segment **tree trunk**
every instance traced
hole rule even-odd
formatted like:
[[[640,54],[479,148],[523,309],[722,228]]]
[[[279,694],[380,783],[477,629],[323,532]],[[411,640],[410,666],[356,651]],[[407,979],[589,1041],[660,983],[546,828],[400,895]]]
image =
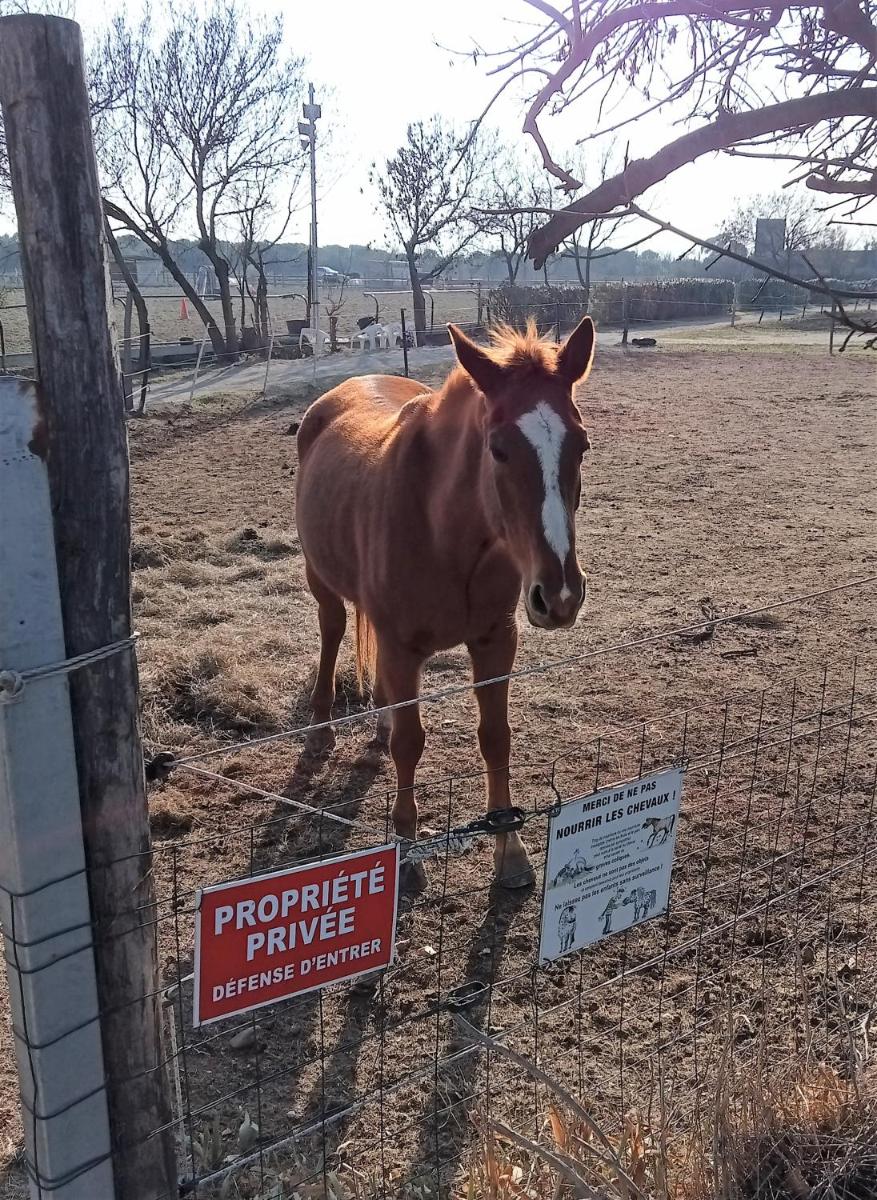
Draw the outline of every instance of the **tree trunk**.
[[[164,237],[147,232],[123,209],[114,202],[104,199],[104,209],[106,214],[116,220],[142,241],[157,255],[198,315],[208,332],[215,353],[219,356],[225,355],[226,349],[223,333],[196,288],[175,261]]]
[[[592,265],[593,247],[597,225],[596,221],[590,226],[585,267],[585,276],[582,282],[584,287],[585,293],[584,305],[586,314],[589,312],[590,304],[591,270]]]
[[[228,264],[224,258],[211,249],[207,249],[202,245],[215,270],[219,289],[225,335],[225,343],[224,358],[228,361],[237,358],[239,347],[239,339],[231,289],[231,278]]]
[[[257,264],[257,275],[256,308],[258,320],[258,326],[261,330],[261,335],[267,344],[270,338],[271,330],[271,322],[268,301],[268,283],[264,268],[264,263],[260,253]]]
[[[413,251],[406,247],[406,255],[413,298],[413,305],[415,336],[415,341],[418,346],[424,345],[424,336],[426,329],[426,318],[425,297]]]
[[[585,288],[587,285],[582,269],[581,260],[581,253],[578,238],[578,234],[574,233],[571,240],[572,248],[572,255],[574,262],[577,277],[581,286]]]
[[[133,408],[133,398],[131,364],[131,338],[133,307],[133,298],[129,288],[125,297],[123,327],[122,351],[120,355],[123,393],[126,410],[129,414]]]
[[[246,312],[247,286],[246,281],[247,267],[246,260],[243,267],[239,285],[240,301],[240,325],[241,331],[245,327],[246,321]]]
[[[145,410],[149,375],[151,368],[151,332],[147,305],[140,289],[126,263],[108,221],[105,216],[104,226],[109,246],[114,259],[117,264],[132,298],[138,315],[139,337],[138,365],[134,377],[140,380],[140,396],[136,411],[141,416]]]

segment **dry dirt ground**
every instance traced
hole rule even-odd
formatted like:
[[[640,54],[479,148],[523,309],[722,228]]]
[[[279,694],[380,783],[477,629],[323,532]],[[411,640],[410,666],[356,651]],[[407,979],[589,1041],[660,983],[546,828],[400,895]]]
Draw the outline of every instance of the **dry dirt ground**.
[[[862,879],[841,877],[757,926],[736,921],[767,884],[757,871],[780,853],[785,863],[770,886],[830,869],[859,848],[875,760],[870,728],[827,718],[848,711],[855,659],[857,714],[877,693],[874,584],[693,637],[679,636],[523,680],[512,691],[516,800],[532,811],[552,802],[552,781],[563,796],[689,756],[671,917],[543,972],[535,972],[539,890],[503,895],[490,888],[490,846],[431,864],[429,890],[401,907],[399,963],[379,985],[310,996],[261,1014],[254,1051],[234,1052],[224,1026],[191,1030],[187,982],[177,1025],[189,1048],[182,1086],[203,1137],[194,1159],[202,1175],[236,1152],[238,1128],[246,1111],[267,1139],[316,1121],[314,1136],[298,1139],[299,1172],[326,1146],[344,1187],[369,1195],[383,1171],[387,1195],[436,1196],[461,1175],[477,1118],[488,1111],[537,1136],[545,1105],[518,1069],[472,1054],[442,999],[462,980],[491,984],[465,1012],[474,1025],[514,1031],[509,1044],[539,1060],[617,1131],[625,1108],[654,1101],[656,1060],[673,1084],[668,1105],[682,1130],[728,1036],[741,1062],[769,1025],[775,1050],[790,1030],[830,1058],[837,1050],[825,992],[830,963],[855,960],[856,1006],[875,999],[875,944],[862,941]],[[737,349],[679,346],[637,355],[604,350],[579,398],[592,441],[577,532],[580,558],[589,573],[590,603],[573,632],[551,635],[523,626],[518,667],[578,654],[877,573],[875,365],[865,353],[835,358],[795,344],[756,344]],[[318,646],[316,608],[307,590],[294,521],[295,423],[311,397],[305,392],[261,407],[234,400],[132,423],[135,592],[145,735],[151,745],[192,753],[302,724]],[[228,782],[177,772],[150,796],[159,897],[161,961],[168,983],[191,970],[193,889],[317,853],[375,843],[385,831],[393,772],[369,744],[371,725],[346,726],[329,760],[308,759],[296,738],[204,763]],[[421,770],[421,822],[434,831],[477,815],[483,807],[472,698],[468,694],[425,709],[428,738]],[[0,1165],[20,1143],[6,1026],[0,1037]],[[248,783],[318,807],[336,806],[368,827],[350,833],[253,794]],[[452,651],[429,664],[425,691],[467,680],[465,655]],[[348,642],[340,660],[339,714],[358,710]],[[667,959],[732,914],[733,938]],[[810,985],[823,999],[802,1008],[793,977],[802,948]],[[262,1164],[269,1180],[294,1170],[288,1149]],[[538,868],[546,828],[541,817],[525,833]],[[229,1194],[255,1195],[267,1182],[253,1170]],[[714,758],[723,729],[737,750],[717,773]],[[346,1110],[359,1099],[364,1106],[322,1131],[319,1116]],[[662,960],[618,986],[620,968]],[[813,712],[827,731],[813,751]],[[382,1108],[369,1099],[381,1083],[389,1090]],[[175,870],[180,907],[171,903]]]

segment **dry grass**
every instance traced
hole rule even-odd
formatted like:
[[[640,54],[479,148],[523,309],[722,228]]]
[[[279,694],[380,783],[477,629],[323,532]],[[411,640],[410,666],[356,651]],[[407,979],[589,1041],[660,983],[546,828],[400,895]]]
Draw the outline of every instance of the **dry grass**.
[[[843,1079],[835,1068],[822,1064],[806,1067],[794,1056],[789,1067],[778,1062],[753,1074],[728,1068],[718,1087],[706,1095],[693,1123],[671,1113],[648,1116],[631,1107],[615,1129],[603,1128],[557,1084],[549,1086],[540,1141],[495,1122],[481,1129],[481,1142],[457,1194],[467,1200],[558,1200],[581,1196],[593,1200],[873,1200],[877,1191],[877,1076],[872,1069]],[[725,1064],[730,1068],[734,1056],[728,1051]]]
[[[739,610],[872,572],[877,556],[875,529],[873,368],[854,356],[835,361],[807,352],[693,352],[662,347],[648,356],[600,356],[584,398],[592,444],[578,529],[582,560],[589,570],[591,602],[576,629],[560,637],[523,627],[518,665],[525,666],[701,619],[707,602],[718,612]],[[318,642],[316,613],[297,548],[292,495],[296,458],[290,429],[309,397],[250,408],[197,406],[179,417],[152,416],[131,426],[135,557],[134,594],[147,744],[192,753],[305,722]],[[850,594],[750,627],[724,626],[705,644],[657,644],[633,655],[599,659],[562,676],[534,676],[515,688],[512,705],[518,803],[545,804],[545,783],[533,765],[569,752],[569,787],[594,780],[593,740],[599,732],[731,694],[769,693],[831,658],[839,671],[856,655],[863,681],[872,678],[877,644],[867,596]],[[448,863],[447,906],[438,868],[426,896],[400,916],[400,967],[385,981],[385,1013],[400,1030],[385,1042],[387,1079],[402,1075],[453,1047],[447,1027],[406,1019],[431,992],[468,978],[527,976],[540,919],[538,895],[487,898],[491,851],[485,846]],[[149,790],[155,840],[178,849],[187,888],[215,883],[251,869],[251,827],[289,813],[251,793],[178,771],[164,787]],[[315,776],[302,771],[299,743],[290,740],[209,764],[221,774],[317,806],[359,803],[363,821],[382,829],[393,775],[388,762],[366,757],[371,728],[349,727]],[[637,1154],[651,1171],[663,1124],[612,1121],[617,1104],[617,1005],[608,995],[587,1012],[573,1039],[560,1016],[540,1027],[543,1060],[576,1095],[599,1098],[599,1117],[630,1174]],[[262,1125],[268,1138],[312,1117],[322,1080],[311,1064],[318,1026],[311,998],[265,1016],[266,1059],[280,1079],[263,1087]],[[375,1027],[373,1001],[341,991],[325,995],[320,1028],[331,1058],[324,1084],[343,1101],[374,1087],[374,1057],[353,1035]],[[479,770],[473,701],[468,697],[424,711],[429,734],[420,779]],[[418,1123],[438,1099],[425,1084],[399,1090],[387,1101],[388,1155],[400,1180],[425,1167],[434,1145],[420,1140]],[[372,1109],[328,1147],[346,1199],[372,1187],[377,1167]],[[647,1095],[654,980],[629,982],[624,1018],[631,1097]],[[241,1083],[242,1063],[219,1038],[189,1060],[193,1102],[211,1110]],[[687,782],[680,836],[686,847],[673,888],[694,892],[705,830],[707,784],[696,776]],[[458,1197],[473,1132],[468,1094],[483,1097],[483,1075],[474,1071],[456,1082],[454,1122],[441,1130]],[[285,833],[267,828],[255,850],[257,870],[313,852],[326,831],[301,818]],[[20,1138],[10,1037],[0,1029],[0,1164],[8,1161]],[[509,1197],[552,1177],[543,1164],[528,1184],[531,1155],[484,1128]],[[506,1028],[519,1028],[533,1008],[528,979],[496,992],[491,1019]],[[716,884],[737,878],[739,813],[726,810],[719,819],[730,836],[711,847]],[[600,771],[622,779],[639,762],[640,737],[605,738]],[[466,655],[452,650],[428,666],[426,688],[467,679]],[[443,829],[449,793],[423,785],[421,823]],[[484,811],[480,779],[454,792],[454,823]],[[337,712],[357,709],[348,637],[340,661]],[[575,974],[540,972],[543,1005],[570,995]],[[225,1153],[233,1153],[242,1115],[229,1103],[219,1115]],[[504,1066],[494,1103],[513,1106],[521,1070]],[[668,1105],[668,1156],[689,1125]],[[245,1173],[225,1195],[257,1197],[262,1181]],[[612,945],[586,957],[588,971],[614,970]],[[674,940],[697,932],[697,912],[674,916]],[[844,795],[850,818],[872,776],[863,776]],[[386,1194],[430,1197],[429,1183],[400,1184]],[[266,1164],[279,1180],[296,1181],[289,1157]],[[755,960],[741,969],[740,986],[758,988]],[[172,977],[176,951],[165,939],[160,959]],[[436,945],[443,936],[443,970],[421,947]],[[776,795],[757,793],[755,810],[770,813]],[[577,1127],[571,1113],[556,1105],[569,1138]],[[181,915],[183,955],[191,950],[191,929]],[[592,1090],[577,1091],[576,1057]],[[673,1014],[682,1023],[693,1019],[680,1001]],[[702,1018],[713,1001],[707,990],[699,997]],[[475,1193],[487,1185],[474,1164]],[[529,849],[538,856],[540,832],[533,832]],[[817,848],[827,866],[831,845]],[[556,1147],[549,1123],[541,1132]]]

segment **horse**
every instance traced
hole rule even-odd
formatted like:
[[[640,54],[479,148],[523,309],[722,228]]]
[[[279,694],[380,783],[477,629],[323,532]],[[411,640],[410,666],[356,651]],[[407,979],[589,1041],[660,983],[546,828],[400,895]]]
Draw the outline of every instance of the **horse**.
[[[663,845],[667,841],[674,827],[675,823],[676,815],[674,814],[666,818],[648,818],[642,825],[643,829],[650,828],[651,831],[647,840],[647,848],[652,847],[660,836],[660,841],[656,844]]]
[[[308,740],[311,751],[325,753],[335,744],[330,722],[335,695],[335,669],[349,602],[355,611],[357,675],[370,678],[375,708],[414,702],[379,714],[376,742],[389,750],[397,773],[393,825],[400,838],[416,840],[415,772],[426,742],[417,700],[423,665],[433,654],[463,644],[468,648],[475,683],[500,677],[496,683],[475,689],[480,711],[478,738],[485,765],[489,811],[510,807],[508,693],[517,644],[516,610],[522,590],[529,623],[544,630],[568,630],[575,622],[586,597],[586,581],[576,557],[575,514],[581,499],[582,460],[590,441],[571,393],[592,367],[595,327],[586,316],[561,346],[541,339],[532,321],[523,333],[506,328],[494,332],[491,347],[479,347],[454,325],[448,326],[458,362],[437,391],[409,378],[376,375],[351,378],[318,398],[305,413],[297,434],[296,520],[308,585],[317,603],[322,647],[310,704],[316,729]],[[501,885],[520,888],[534,882],[534,872],[517,831],[496,836],[495,871]],[[418,891],[427,883],[422,863],[404,865],[402,886]]]
[[[634,923],[646,919],[650,910],[656,906],[656,893],[654,889],[647,891],[641,887],[636,887],[622,900],[622,906],[634,905]]]

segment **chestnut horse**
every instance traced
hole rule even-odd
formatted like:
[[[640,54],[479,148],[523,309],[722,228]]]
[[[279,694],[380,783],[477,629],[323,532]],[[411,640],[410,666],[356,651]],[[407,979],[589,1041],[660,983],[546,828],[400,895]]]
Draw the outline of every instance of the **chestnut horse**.
[[[539,338],[532,323],[523,335],[507,329],[494,334],[492,349],[479,348],[454,326],[449,327],[459,363],[436,392],[416,381],[394,376],[352,377],[311,404],[298,431],[297,522],[309,586],[320,607],[321,655],[312,700],[314,723],[328,723],[334,701],[336,660],[346,624],[345,600],[356,608],[358,670],[373,669],[373,702],[379,707],[417,698],[423,665],[433,653],[465,643],[476,682],[510,673],[518,644],[515,611],[522,589],[529,622],[546,630],[571,628],[585,599],[585,581],[576,557],[574,515],[581,497],[581,461],[589,441],[571,392],[591,367],[595,338],[593,322],[586,316],[561,347]],[[398,774],[393,819],[397,835],[414,840],[418,821],[413,780],[426,741],[417,704],[379,715],[378,739],[388,745]],[[510,806],[508,681],[477,689],[480,749],[487,767],[488,809]],[[496,837],[496,875],[505,886],[525,886],[534,878],[520,835],[513,831]],[[313,734],[312,747],[332,746],[335,737],[329,729]],[[423,868],[409,866],[405,884],[423,886]]]

